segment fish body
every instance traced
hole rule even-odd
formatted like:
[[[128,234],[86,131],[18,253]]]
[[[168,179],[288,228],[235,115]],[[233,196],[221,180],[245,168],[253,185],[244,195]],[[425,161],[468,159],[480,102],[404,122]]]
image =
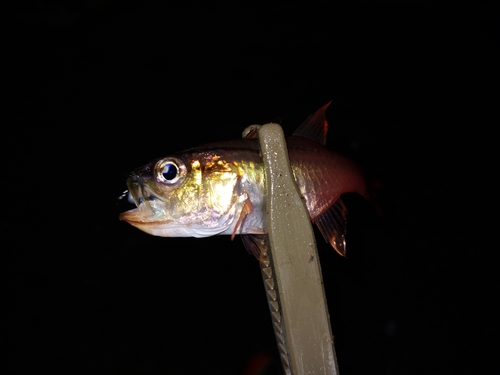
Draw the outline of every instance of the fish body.
[[[205,237],[215,235],[261,235],[266,233],[265,211],[266,191],[265,172],[257,138],[252,136],[246,138],[210,143],[155,160],[132,172],[126,183],[137,207],[120,215],[121,219],[152,235],[167,237]],[[361,169],[350,159],[325,147],[327,124],[325,114],[328,103],[310,117],[286,140],[290,163],[296,183],[304,199],[312,221],[317,224],[325,238],[341,255],[345,255],[345,224],[347,211],[339,198],[342,193],[354,192],[366,196],[366,186]]]

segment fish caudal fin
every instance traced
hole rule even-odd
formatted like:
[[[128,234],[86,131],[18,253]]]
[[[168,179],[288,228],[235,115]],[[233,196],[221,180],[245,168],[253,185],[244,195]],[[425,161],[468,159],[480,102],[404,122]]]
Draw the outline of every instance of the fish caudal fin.
[[[326,212],[316,218],[314,222],[318,227],[323,236],[341,256],[346,256],[346,240],[345,242],[346,227],[347,209],[341,199],[338,199],[334,205],[329,208]]]
[[[330,101],[310,116],[297,128],[293,134],[295,136],[300,136],[314,141],[324,145],[326,144],[328,125],[325,114],[326,110],[331,103]]]

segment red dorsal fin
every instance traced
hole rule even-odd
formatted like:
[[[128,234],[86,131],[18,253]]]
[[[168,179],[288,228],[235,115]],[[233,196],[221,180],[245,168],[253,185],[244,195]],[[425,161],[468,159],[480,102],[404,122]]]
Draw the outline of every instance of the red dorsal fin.
[[[328,123],[326,119],[325,114],[326,110],[331,103],[331,101],[323,106],[313,114],[311,115],[297,128],[293,134],[295,136],[299,136],[310,139],[323,145],[326,145],[326,140],[328,128]]]

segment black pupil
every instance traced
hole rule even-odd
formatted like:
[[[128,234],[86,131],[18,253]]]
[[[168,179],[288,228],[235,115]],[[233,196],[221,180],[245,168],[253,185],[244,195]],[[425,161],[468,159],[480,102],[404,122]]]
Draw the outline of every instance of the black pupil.
[[[169,163],[164,166],[162,174],[165,179],[165,180],[169,181],[174,179],[177,175],[177,167],[173,164]]]

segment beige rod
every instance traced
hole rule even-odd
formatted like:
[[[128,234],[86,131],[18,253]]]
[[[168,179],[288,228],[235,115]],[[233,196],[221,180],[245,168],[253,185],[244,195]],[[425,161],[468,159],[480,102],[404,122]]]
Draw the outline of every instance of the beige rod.
[[[266,202],[269,243],[269,258],[267,264],[262,264],[262,272],[265,284],[279,348],[282,355],[282,363],[287,374],[300,375],[338,374],[338,370],[321,272],[314,234],[308,213],[294,180],[289,162],[285,139],[281,127],[277,124],[267,124],[259,128],[259,136],[261,151],[265,167],[268,193]]]

